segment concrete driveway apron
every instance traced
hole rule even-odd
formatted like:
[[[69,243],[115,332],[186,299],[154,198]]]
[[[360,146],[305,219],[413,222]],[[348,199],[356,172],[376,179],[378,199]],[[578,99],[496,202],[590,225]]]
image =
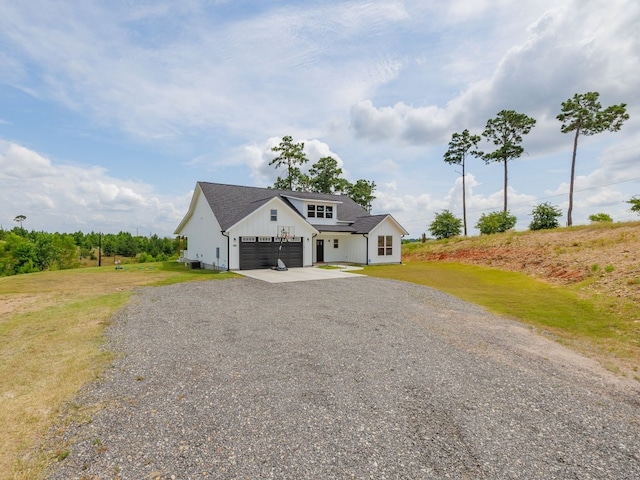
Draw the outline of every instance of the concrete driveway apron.
[[[291,268],[285,271],[280,271],[269,269],[245,270],[235,272],[244,276],[264,281],[270,283],[278,283],[307,281],[350,278],[355,279],[365,277],[354,272],[360,268],[354,267],[325,269],[316,267],[304,267],[302,268]]]

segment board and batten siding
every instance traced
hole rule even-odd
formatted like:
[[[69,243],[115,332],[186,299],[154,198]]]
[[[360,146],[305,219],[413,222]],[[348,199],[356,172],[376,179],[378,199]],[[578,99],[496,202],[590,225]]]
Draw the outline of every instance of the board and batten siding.
[[[228,264],[227,238],[221,232],[221,228],[208,203],[201,191],[199,191],[192,216],[183,228],[180,234],[188,238],[187,249],[184,256],[189,260],[194,261],[199,261],[209,266],[213,265],[225,268]],[[216,248],[219,248],[219,254],[220,258],[216,258]]]
[[[346,256],[348,259],[347,261],[351,263],[366,264],[367,260],[366,252],[367,248],[367,239],[364,235],[360,234],[351,235],[349,241],[346,246]]]
[[[369,261],[368,263],[372,265],[378,264],[397,263],[401,263],[401,247],[402,235],[392,220],[388,217],[370,231],[369,237],[368,254]],[[378,236],[392,236],[392,255],[378,255]]]
[[[232,271],[240,269],[239,248],[239,241],[242,236],[261,237],[277,237],[277,226],[293,226],[295,230],[295,237],[303,237],[303,266],[312,266],[312,259],[311,238],[315,232],[309,224],[279,198],[274,198],[257,209],[235,225],[229,228],[228,232],[231,242],[230,262],[229,266]],[[277,210],[277,221],[271,221],[271,209]]]
[[[366,259],[364,253],[366,249],[366,239],[361,235],[356,235],[348,233],[324,233],[315,238],[324,240],[324,263],[365,263]],[[334,248],[334,239],[338,239],[338,248]],[[314,259],[317,258],[314,252]],[[314,248],[316,244],[314,240]]]

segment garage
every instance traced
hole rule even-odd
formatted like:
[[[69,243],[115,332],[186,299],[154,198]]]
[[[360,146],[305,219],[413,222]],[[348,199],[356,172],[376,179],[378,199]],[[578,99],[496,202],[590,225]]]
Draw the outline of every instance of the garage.
[[[269,268],[276,266],[278,257],[290,268],[303,266],[303,243],[301,237],[296,237],[287,241],[280,242],[280,239],[272,237],[264,237],[244,236],[240,238],[239,251],[239,264],[240,270],[245,270]]]

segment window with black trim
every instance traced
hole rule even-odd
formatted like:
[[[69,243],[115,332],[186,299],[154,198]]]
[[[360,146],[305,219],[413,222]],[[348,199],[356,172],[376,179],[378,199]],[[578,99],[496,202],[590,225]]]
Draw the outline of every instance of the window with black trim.
[[[378,236],[378,256],[389,256],[393,254],[393,236]]]
[[[323,205],[318,205],[309,204],[307,207],[307,218],[333,218],[333,206]]]
[[[333,248],[337,249],[338,247],[339,249],[339,239],[334,239],[333,242]]]
[[[277,209],[271,209],[270,212],[270,220],[273,221],[277,221]]]

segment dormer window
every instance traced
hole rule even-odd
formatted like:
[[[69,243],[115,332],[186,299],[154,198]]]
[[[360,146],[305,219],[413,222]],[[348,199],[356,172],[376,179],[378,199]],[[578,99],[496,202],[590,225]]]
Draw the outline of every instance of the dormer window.
[[[333,206],[318,205],[309,204],[307,207],[307,218],[333,218]]]
[[[325,206],[325,218],[333,218],[333,206]]]

